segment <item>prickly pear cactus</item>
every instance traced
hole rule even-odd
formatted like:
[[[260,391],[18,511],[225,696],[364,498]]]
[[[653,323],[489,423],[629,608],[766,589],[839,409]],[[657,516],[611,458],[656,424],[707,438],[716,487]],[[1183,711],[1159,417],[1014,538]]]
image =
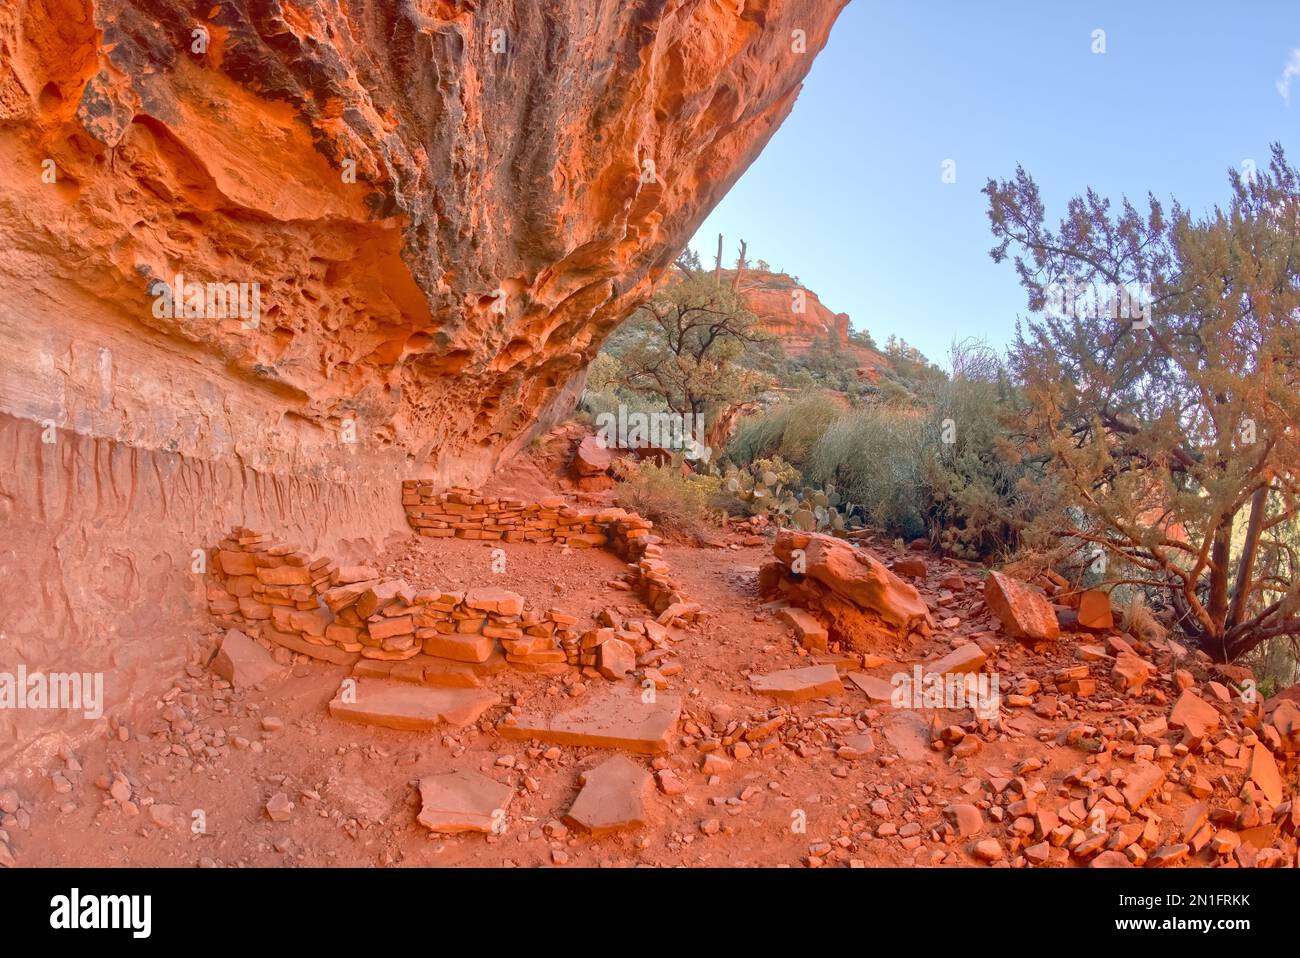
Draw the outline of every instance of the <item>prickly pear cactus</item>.
[[[819,489],[812,487],[786,487],[774,469],[765,467],[766,460],[743,470],[729,464],[723,474],[723,485],[727,492],[743,502],[752,514],[767,516],[780,526],[788,525],[803,531],[842,535],[846,530],[862,526],[853,516],[858,508],[846,502],[831,482]],[[787,464],[775,460],[787,474],[792,473]]]

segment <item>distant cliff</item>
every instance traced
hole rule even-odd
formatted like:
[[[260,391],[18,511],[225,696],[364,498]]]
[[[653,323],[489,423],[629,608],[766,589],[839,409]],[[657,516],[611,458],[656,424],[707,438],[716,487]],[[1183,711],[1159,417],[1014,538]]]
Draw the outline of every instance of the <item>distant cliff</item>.
[[[779,339],[787,353],[798,358],[806,357],[815,343],[836,347],[850,355],[857,364],[859,375],[872,381],[878,379],[878,370],[889,363],[885,355],[849,339],[851,323],[848,313],[835,313],[821,301],[817,293],[800,285],[790,274],[745,268],[736,287],[748,309],[757,317],[762,328]],[[721,274],[723,283],[730,285],[736,282],[735,270],[723,270]]]

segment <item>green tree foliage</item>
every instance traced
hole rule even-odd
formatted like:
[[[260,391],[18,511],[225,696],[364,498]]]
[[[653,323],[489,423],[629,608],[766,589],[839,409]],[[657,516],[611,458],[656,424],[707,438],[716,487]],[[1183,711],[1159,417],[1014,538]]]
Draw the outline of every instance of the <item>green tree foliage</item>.
[[[961,343],[952,350],[952,376],[927,376],[906,393],[909,402],[873,402],[851,407],[828,393],[817,391],[777,405],[743,421],[727,451],[728,458],[742,466],[776,454],[796,465],[805,481],[815,486],[831,486],[858,509],[866,524],[906,539],[928,535],[949,554],[981,559],[1011,550],[1048,493],[1039,465],[1024,457],[1003,423],[1016,398],[995,356],[988,350]]]
[[[685,268],[681,280],[666,286],[622,325],[611,340],[609,351],[621,362],[621,386],[656,398],[676,413],[703,415],[709,406],[744,403],[755,398],[769,385],[769,377],[744,362],[745,350],[767,343],[770,338],[759,329],[755,316],[746,309],[735,291],[698,269]]]
[[[954,344],[950,356],[951,376],[935,383],[927,391],[925,475],[924,482],[927,498],[926,521],[930,536],[945,553],[973,559],[1008,553],[1018,547],[1027,528],[1055,499],[1054,484],[1045,475],[1042,462],[1026,455],[1024,444],[1009,428],[1023,402],[1021,394],[1010,384],[1005,367],[996,354],[982,343],[970,341]]]
[[[719,495],[723,480],[716,476],[695,474],[683,471],[678,461],[660,464],[647,460],[635,466],[617,487],[616,500],[619,505],[653,521],[661,527],[685,535],[698,538],[701,530],[713,520],[713,502]]]
[[[802,359],[791,362],[796,374],[806,372],[812,382],[821,387],[835,390],[854,400],[864,393],[857,374],[858,364],[856,357],[839,343],[829,331],[824,335],[815,336]]]
[[[1229,204],[1198,217],[1174,204],[1168,212],[1151,196],[1142,212],[1125,199],[1117,208],[1091,191],[1072,199],[1057,229],[1049,228],[1037,186],[1023,168],[1010,180],[986,185],[997,263],[1011,256],[1036,317],[1023,323],[1012,351],[1012,371],[1025,389],[1020,421],[1030,455],[1040,457],[1070,506],[1043,516],[1044,532],[1096,552],[1110,582],[1134,584],[1169,596],[1181,628],[1213,658],[1229,662],[1269,638],[1300,635],[1300,580],[1296,554],[1300,348],[1297,332],[1300,191],[1297,174],[1276,146],[1268,169],[1248,181],[1233,172]],[[1091,297],[1102,308],[1074,308],[1057,293],[1070,282],[1111,294]],[[1149,289],[1149,310],[1124,309],[1116,291]]]
[[[850,331],[849,336],[850,341],[854,343],[865,347],[874,351],[879,351],[877,344],[869,331],[865,329],[854,329]]]

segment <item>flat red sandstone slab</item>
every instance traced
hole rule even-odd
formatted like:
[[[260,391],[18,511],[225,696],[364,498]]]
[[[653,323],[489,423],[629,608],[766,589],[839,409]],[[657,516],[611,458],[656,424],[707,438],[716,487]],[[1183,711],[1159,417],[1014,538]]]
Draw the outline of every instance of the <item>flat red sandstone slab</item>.
[[[901,760],[906,763],[932,764],[938,761],[930,746],[931,735],[929,721],[916,709],[896,709],[889,713],[882,727],[885,739],[898,753]]]
[[[416,822],[432,831],[440,833],[455,833],[469,831],[489,833],[503,830],[505,813],[514,792],[511,787],[473,771],[455,771],[427,777],[419,781],[421,808]]]
[[[805,610],[797,608],[787,607],[778,610],[777,615],[794,629],[801,644],[806,647],[825,652],[828,646],[828,631],[821,623]]]
[[[755,675],[750,677],[751,686],[755,691],[783,701],[800,702],[811,699],[839,695],[843,690],[838,672],[832,664],[784,670],[764,675]]]
[[[213,671],[237,688],[262,685],[283,677],[287,669],[278,664],[267,651],[239,630],[231,629],[226,632],[221,645],[212,663]]]
[[[596,836],[644,825],[647,817],[646,801],[651,779],[649,771],[620,755],[616,755],[580,776],[583,787],[565,817],[566,822]]]
[[[436,688],[408,683],[371,680],[357,680],[354,702],[343,701],[348,689],[343,689],[329,704],[330,715],[341,720],[403,730],[424,731],[443,724],[462,726],[475,722],[485,711],[500,699],[496,694],[482,689]]]
[[[481,677],[465,664],[417,655],[408,660],[396,662],[384,662],[363,658],[354,668],[352,674],[357,677],[388,679],[440,687],[477,688],[483,685]]]
[[[1218,711],[1189,688],[1184,691],[1176,702],[1168,719],[1168,724],[1174,728],[1184,728],[1197,738],[1202,738],[1219,727],[1220,715]]]
[[[676,724],[680,710],[680,697],[671,693],[658,692],[651,703],[642,702],[643,691],[627,688],[615,688],[602,693],[596,693],[587,701],[565,711],[549,716],[532,713],[507,716],[498,726],[498,732],[505,737],[515,739],[534,739],[564,745],[618,749],[645,754],[658,754],[668,750],[668,733]]]
[[[1247,771],[1247,778],[1259,787],[1270,805],[1276,806],[1282,803],[1285,793],[1283,781],[1276,761],[1267,747],[1261,742],[1257,742],[1252,750]]]
[[[1124,800],[1130,811],[1135,811],[1149,799],[1163,783],[1165,779],[1165,773],[1159,766],[1148,762],[1137,762],[1126,775],[1122,792]]]
[[[264,627],[261,632],[262,637],[274,643],[307,656],[340,665],[353,666],[360,658],[359,654],[346,652],[333,645],[319,645],[309,642],[295,634],[286,633],[273,629]]]
[[[482,663],[490,658],[495,648],[495,642],[492,638],[479,634],[468,634],[450,633],[431,636],[423,641],[423,649],[426,654],[465,663]]]
[[[865,694],[869,701],[878,704],[891,704],[895,686],[887,680],[860,672],[849,672],[846,677]]]
[[[953,674],[976,673],[982,670],[987,660],[987,656],[975,643],[967,643],[954,649],[938,660],[924,667],[924,673],[946,675]]]

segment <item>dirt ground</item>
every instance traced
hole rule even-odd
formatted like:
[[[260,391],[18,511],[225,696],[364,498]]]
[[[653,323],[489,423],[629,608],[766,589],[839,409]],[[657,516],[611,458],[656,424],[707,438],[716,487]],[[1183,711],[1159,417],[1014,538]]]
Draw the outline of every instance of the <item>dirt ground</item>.
[[[746,676],[812,664],[812,658],[758,596],[757,566],[772,554],[770,543],[731,532],[711,548],[669,543],[665,558],[705,614],[672,645],[682,668],[669,682],[685,703],[668,755],[630,757],[650,770],[672,769],[686,787],[679,795],[653,790],[646,826],[598,839],[562,824],[579,788],[578,774],[610,756],[608,751],[505,740],[494,729],[510,708],[559,708],[598,691],[605,679],[506,672],[487,681],[501,699],[475,726],[418,733],[347,724],[329,717],[326,707],[348,672],[317,662],[299,662],[284,683],[263,690],[235,691],[201,664],[216,635],[194,636],[194,660],[155,704],[155,717],[64,755],[63,767],[17,771],[3,785],[13,790],[5,830],[18,865],[247,866],[891,866],[976,865],[972,842],[944,827],[946,806],[967,802],[980,810],[982,837],[1007,844],[1017,826],[1007,788],[1062,811],[1097,792],[1066,780],[1069,773],[1098,760],[1090,744],[1099,727],[1166,714],[1170,697],[1168,668],[1139,695],[1105,689],[1092,697],[1034,695],[1032,707],[1006,708],[992,726],[965,710],[895,708],[871,702],[849,681],[838,696],[791,705],[752,692]],[[410,537],[376,560],[384,575],[402,575],[416,588],[497,585],[518,592],[538,608],[560,607],[591,627],[605,608],[646,616],[633,595],[615,586],[623,563],[605,550]],[[1076,641],[1037,651],[1001,638],[981,599],[979,569],[927,555],[928,573],[916,583],[942,623],[931,638],[874,650],[866,671],[882,680],[973,639],[996,645],[994,662],[1006,692],[1079,663]],[[450,770],[475,770],[515,788],[504,835],[430,833],[416,823],[420,777]],[[1234,786],[1219,754],[1175,770],[1146,809],[1174,841],[1194,797],[1181,785],[1199,770],[1227,802]],[[783,717],[779,732],[737,755],[724,730],[735,720],[754,726]],[[943,729],[959,726],[975,737],[978,750],[960,756],[932,745]],[[286,821],[273,821],[265,806],[281,792],[294,805]],[[890,542],[870,543],[887,561],[901,557]],[[717,771],[699,768],[708,753],[726,757]],[[493,548],[505,549],[505,569],[493,573]],[[1128,768],[1124,754],[1098,769]]]
[[[577,773],[610,753],[565,747],[557,759],[542,758],[542,750],[471,728],[441,733],[410,733],[345,724],[327,717],[325,708],[347,671],[315,663],[295,666],[292,677],[269,691],[235,692],[194,664],[157,703],[158,719],[127,732],[127,739],[95,742],[77,752],[71,792],[58,795],[47,776],[19,779],[15,787],[30,817],[30,827],[10,835],[23,865],[551,865],[798,865],[809,856],[809,847],[853,835],[853,811],[908,784],[918,789],[945,771],[918,731],[913,744],[918,761],[884,767],[876,760],[846,763],[824,748],[804,758],[784,748],[761,751],[714,781],[695,769],[699,753],[678,748],[666,759],[690,786],[686,794],[652,798],[653,821],[644,830],[597,839],[562,833],[559,821],[578,792]],[[667,559],[710,613],[677,647],[684,669],[671,686],[688,694],[686,711],[701,714],[725,705],[742,714],[766,712],[772,705],[745,689],[744,673],[804,665],[787,627],[759,609],[756,574],[766,548],[709,549],[669,546]],[[604,551],[507,544],[506,569],[491,579],[542,606],[553,604],[592,618],[606,606],[639,609],[634,597],[609,585],[623,569],[619,559]],[[414,823],[418,804],[415,784],[423,774],[471,768],[519,786],[505,836],[435,837]],[[414,539],[381,558],[382,571],[404,574],[413,585],[463,588],[488,576],[491,547],[466,541]],[[508,672],[491,680],[493,690],[515,703],[568,699],[558,678]],[[860,716],[866,708],[861,696],[847,691],[839,704],[809,703],[792,708],[806,722]],[[887,840],[847,846],[868,864],[910,864],[914,858]],[[116,771],[130,780],[135,815],[95,784]],[[296,805],[289,822],[272,822],[263,806],[277,792],[286,792]],[[165,817],[158,825],[150,805],[175,806]],[[806,815],[806,832],[795,831],[796,809]],[[719,823],[716,835],[700,831],[710,819]]]

